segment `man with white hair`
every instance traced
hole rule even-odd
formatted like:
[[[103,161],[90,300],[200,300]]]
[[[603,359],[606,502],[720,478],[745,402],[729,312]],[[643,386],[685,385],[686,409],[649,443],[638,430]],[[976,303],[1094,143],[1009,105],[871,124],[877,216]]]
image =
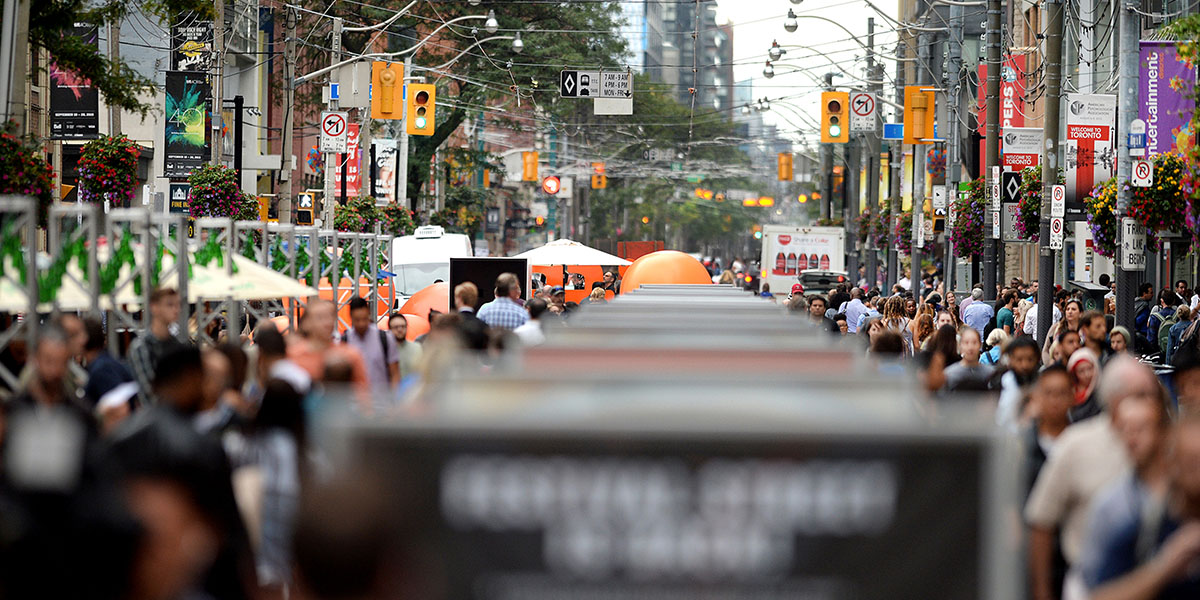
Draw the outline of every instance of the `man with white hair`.
[[[982,300],[984,292],[981,288],[976,288],[971,291],[972,302],[966,308],[963,313],[963,317],[964,323],[972,327],[978,332],[981,339],[984,339],[986,327],[992,320],[994,316],[994,311],[992,306],[988,303]]]
[[[1082,580],[1074,569],[1080,562],[1088,520],[1088,507],[1093,498],[1129,468],[1129,457],[1114,428],[1112,417],[1123,400],[1132,396],[1160,394],[1161,390],[1153,371],[1128,356],[1118,356],[1110,361],[1102,373],[1097,390],[1099,401],[1108,415],[1086,420],[1066,428],[1038,477],[1025,508],[1025,517],[1030,529],[1029,562],[1033,600],[1043,600],[1058,597],[1054,567],[1056,532],[1061,529],[1061,547],[1068,566],[1062,597],[1068,599],[1086,597]]]

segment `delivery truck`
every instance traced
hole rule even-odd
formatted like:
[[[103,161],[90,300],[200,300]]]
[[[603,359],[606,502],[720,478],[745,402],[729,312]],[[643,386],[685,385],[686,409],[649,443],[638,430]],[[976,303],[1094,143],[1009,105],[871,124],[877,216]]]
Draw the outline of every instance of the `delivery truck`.
[[[789,294],[794,283],[800,282],[799,276],[806,271],[818,271],[845,274],[845,229],[838,227],[802,227],[778,225],[763,225],[762,230],[762,258],[760,264],[762,282],[769,283],[772,292],[781,297]]]

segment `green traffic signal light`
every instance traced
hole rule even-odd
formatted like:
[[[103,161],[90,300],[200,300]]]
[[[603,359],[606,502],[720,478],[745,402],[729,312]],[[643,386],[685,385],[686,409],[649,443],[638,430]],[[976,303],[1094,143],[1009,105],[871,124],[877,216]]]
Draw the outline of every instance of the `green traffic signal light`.
[[[829,135],[836,138],[841,136],[841,132],[840,119],[834,115],[829,118]],[[831,102],[831,105],[836,103]]]

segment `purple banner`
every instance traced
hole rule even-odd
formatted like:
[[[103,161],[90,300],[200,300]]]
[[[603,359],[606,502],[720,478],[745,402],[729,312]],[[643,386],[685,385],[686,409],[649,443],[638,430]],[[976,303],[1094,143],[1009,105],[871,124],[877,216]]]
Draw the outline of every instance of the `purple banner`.
[[[1140,41],[1139,81],[1139,117],[1146,122],[1148,154],[1152,155],[1178,150],[1181,141],[1191,135],[1189,123],[1195,107],[1187,96],[1196,84],[1195,68],[1186,64],[1178,57],[1174,41]]]

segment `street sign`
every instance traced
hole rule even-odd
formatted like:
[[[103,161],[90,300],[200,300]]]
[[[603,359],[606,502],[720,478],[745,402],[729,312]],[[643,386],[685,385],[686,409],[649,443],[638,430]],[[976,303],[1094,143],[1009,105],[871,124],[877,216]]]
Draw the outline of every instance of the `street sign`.
[[[565,70],[560,73],[560,96],[564,98],[600,97],[601,75],[600,71],[587,71]]]
[[[1151,162],[1146,160],[1138,160],[1133,163],[1132,174],[1132,180],[1131,182],[1134,187],[1151,187],[1153,179],[1153,166]]]
[[[934,185],[932,191],[932,208],[936,211],[944,211],[947,207],[946,194],[946,190],[945,186],[939,185]]]
[[[1050,232],[1049,247],[1054,250],[1060,250],[1063,248],[1064,234],[1064,219],[1061,217],[1052,217],[1050,220]]]
[[[1145,156],[1145,152],[1147,147],[1147,125],[1145,121],[1141,119],[1134,119],[1131,123],[1127,141],[1130,156]]]
[[[889,140],[896,141],[903,140],[904,134],[904,130],[903,123],[883,123],[883,140]]]
[[[322,113],[321,125],[320,152],[343,153],[347,151],[349,129],[348,124],[348,113],[327,111]]]
[[[992,225],[991,239],[1000,239],[1001,235],[1001,215],[999,210],[991,211]]]
[[[643,150],[643,160],[654,162],[661,161],[666,161],[674,158],[674,153],[671,149],[663,148],[651,148]]]
[[[1007,242],[1023,242],[1028,240],[1020,238],[1016,225],[1019,217],[1019,204],[1006,202],[1002,204],[1001,219],[1002,241]]]
[[[922,236],[923,240],[934,240],[934,218],[926,218],[922,213]]]
[[[1001,186],[1000,179],[998,178],[992,180],[991,191],[989,206],[990,210],[997,211],[999,210],[1001,201]]]
[[[340,83],[331,83],[329,90],[329,96],[330,100],[340,100]]]
[[[917,233],[917,247],[920,248],[925,246],[926,234],[926,220],[923,213],[917,213],[915,216],[917,223],[916,229]]]
[[[614,71],[610,72],[600,72],[600,79],[601,84],[598,97],[603,98],[631,98],[632,94],[632,77],[629,71]]]
[[[873,94],[853,91],[850,95],[850,133],[870,132],[877,132],[876,101]]]
[[[1125,270],[1144,271],[1146,266],[1146,228],[1132,218],[1126,217],[1121,220],[1122,233],[1121,245],[1120,267]]]
[[[1017,203],[1020,199],[1020,194],[1021,174],[1018,172],[1004,172],[1001,176],[1001,191],[1002,195],[1001,200],[1004,203]]]
[[[1065,217],[1065,203],[1066,185],[1053,185],[1052,188],[1050,212],[1051,217]]]

